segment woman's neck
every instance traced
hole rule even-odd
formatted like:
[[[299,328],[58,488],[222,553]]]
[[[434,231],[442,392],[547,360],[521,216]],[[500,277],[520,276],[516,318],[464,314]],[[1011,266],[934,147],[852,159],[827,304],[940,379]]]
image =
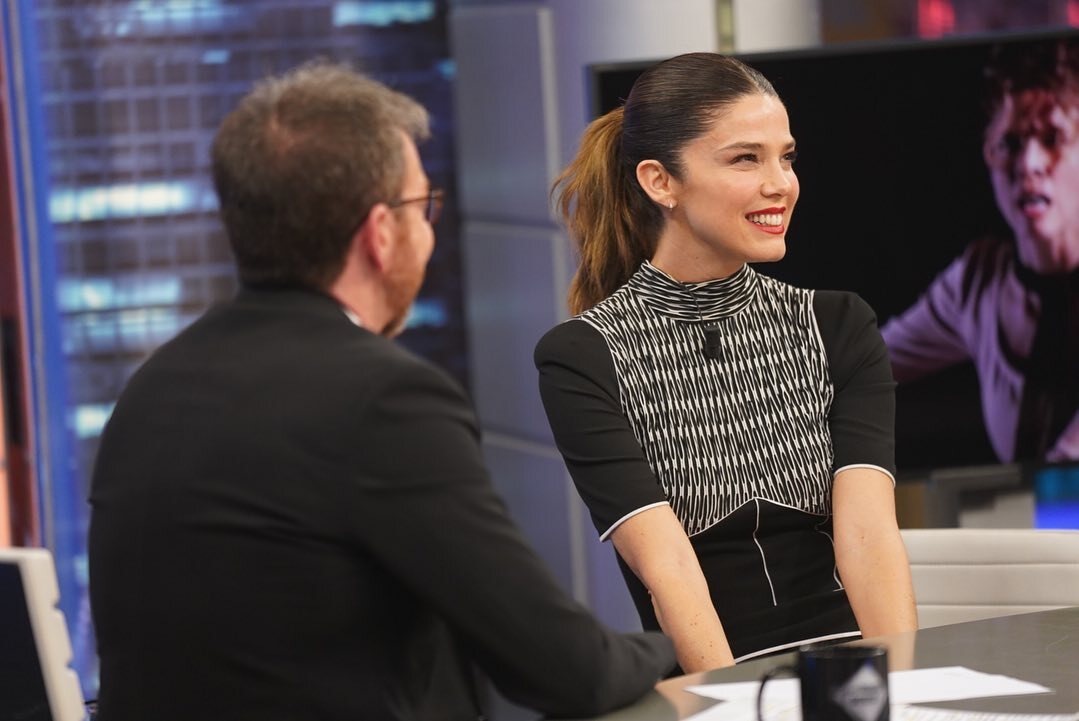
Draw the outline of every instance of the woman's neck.
[[[652,265],[680,283],[695,283],[726,278],[736,274],[745,264],[745,259],[725,257],[715,249],[707,246],[699,241],[686,242],[666,233],[657,244],[656,252],[650,260]]]

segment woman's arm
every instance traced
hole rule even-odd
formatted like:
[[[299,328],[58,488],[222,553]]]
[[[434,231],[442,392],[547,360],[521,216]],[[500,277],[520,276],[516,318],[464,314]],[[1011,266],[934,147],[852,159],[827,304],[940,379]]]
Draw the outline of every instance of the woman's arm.
[[[664,505],[649,509],[627,519],[612,532],[611,539],[619,554],[650,592],[657,618],[664,633],[673,640],[680,667],[687,673],[734,665],[734,659],[721,623],[713,605],[707,584],[695,553],[685,532],[670,506]]]
[[[622,409],[617,377],[608,345],[598,331],[583,321],[571,320],[550,331],[536,347],[536,364],[540,374],[540,392],[556,442],[577,488],[602,536],[610,538],[622,558],[652,595],[653,607],[662,629],[672,640],[682,669],[687,672],[732,665],[734,661],[693,547],[667,500]]]
[[[867,637],[910,631],[917,629],[917,617],[909,564],[896,521],[893,482],[887,474],[874,468],[858,467],[842,470],[836,475],[833,486],[833,520],[837,566],[853,610],[863,635]]]
[[[863,300],[850,293],[821,291],[814,294],[814,307],[836,394],[828,417],[837,471],[833,480],[832,503],[836,564],[863,636],[871,636],[914,630],[917,624],[909,565],[895,518],[894,485],[894,382],[888,360],[888,352],[877,329],[875,314]]]

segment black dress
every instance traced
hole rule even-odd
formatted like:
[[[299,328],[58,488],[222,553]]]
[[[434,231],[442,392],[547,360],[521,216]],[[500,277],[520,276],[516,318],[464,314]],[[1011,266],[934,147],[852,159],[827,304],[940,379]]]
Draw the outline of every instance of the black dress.
[[[670,504],[694,546],[735,658],[741,660],[803,643],[857,636],[859,631],[836,567],[832,537],[831,490],[835,472],[854,466],[871,466],[894,477],[894,381],[872,310],[856,294],[796,289],[744,267],[729,278],[694,284],[679,283],[646,261],[628,283],[592,309],[548,332],[536,349],[541,394],[560,451],[603,539],[629,517],[657,505]],[[620,558],[620,565],[645,628],[659,628],[646,589]],[[705,354],[706,327],[712,348]]]

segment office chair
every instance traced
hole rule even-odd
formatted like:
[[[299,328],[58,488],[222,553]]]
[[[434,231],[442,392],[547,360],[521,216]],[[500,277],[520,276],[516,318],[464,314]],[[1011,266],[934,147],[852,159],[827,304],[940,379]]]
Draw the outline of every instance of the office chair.
[[[910,561],[920,626],[924,628],[987,618],[1079,605],[1079,530],[989,529],[942,528],[938,529],[905,529],[901,530]]]
[[[0,548],[0,707],[0,718],[23,719],[50,719],[54,721],[81,721],[86,715],[79,679],[69,665],[72,659],[72,650],[63,614],[57,607],[59,593],[54,565],[49,551],[39,548]]]

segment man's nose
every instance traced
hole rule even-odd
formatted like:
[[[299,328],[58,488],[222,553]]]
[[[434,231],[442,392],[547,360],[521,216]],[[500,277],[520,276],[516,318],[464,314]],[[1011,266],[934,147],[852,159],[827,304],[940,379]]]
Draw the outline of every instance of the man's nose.
[[[1048,150],[1036,138],[1027,138],[1015,155],[1014,170],[1017,176],[1033,175],[1038,176],[1047,174],[1051,166],[1052,159]]]

